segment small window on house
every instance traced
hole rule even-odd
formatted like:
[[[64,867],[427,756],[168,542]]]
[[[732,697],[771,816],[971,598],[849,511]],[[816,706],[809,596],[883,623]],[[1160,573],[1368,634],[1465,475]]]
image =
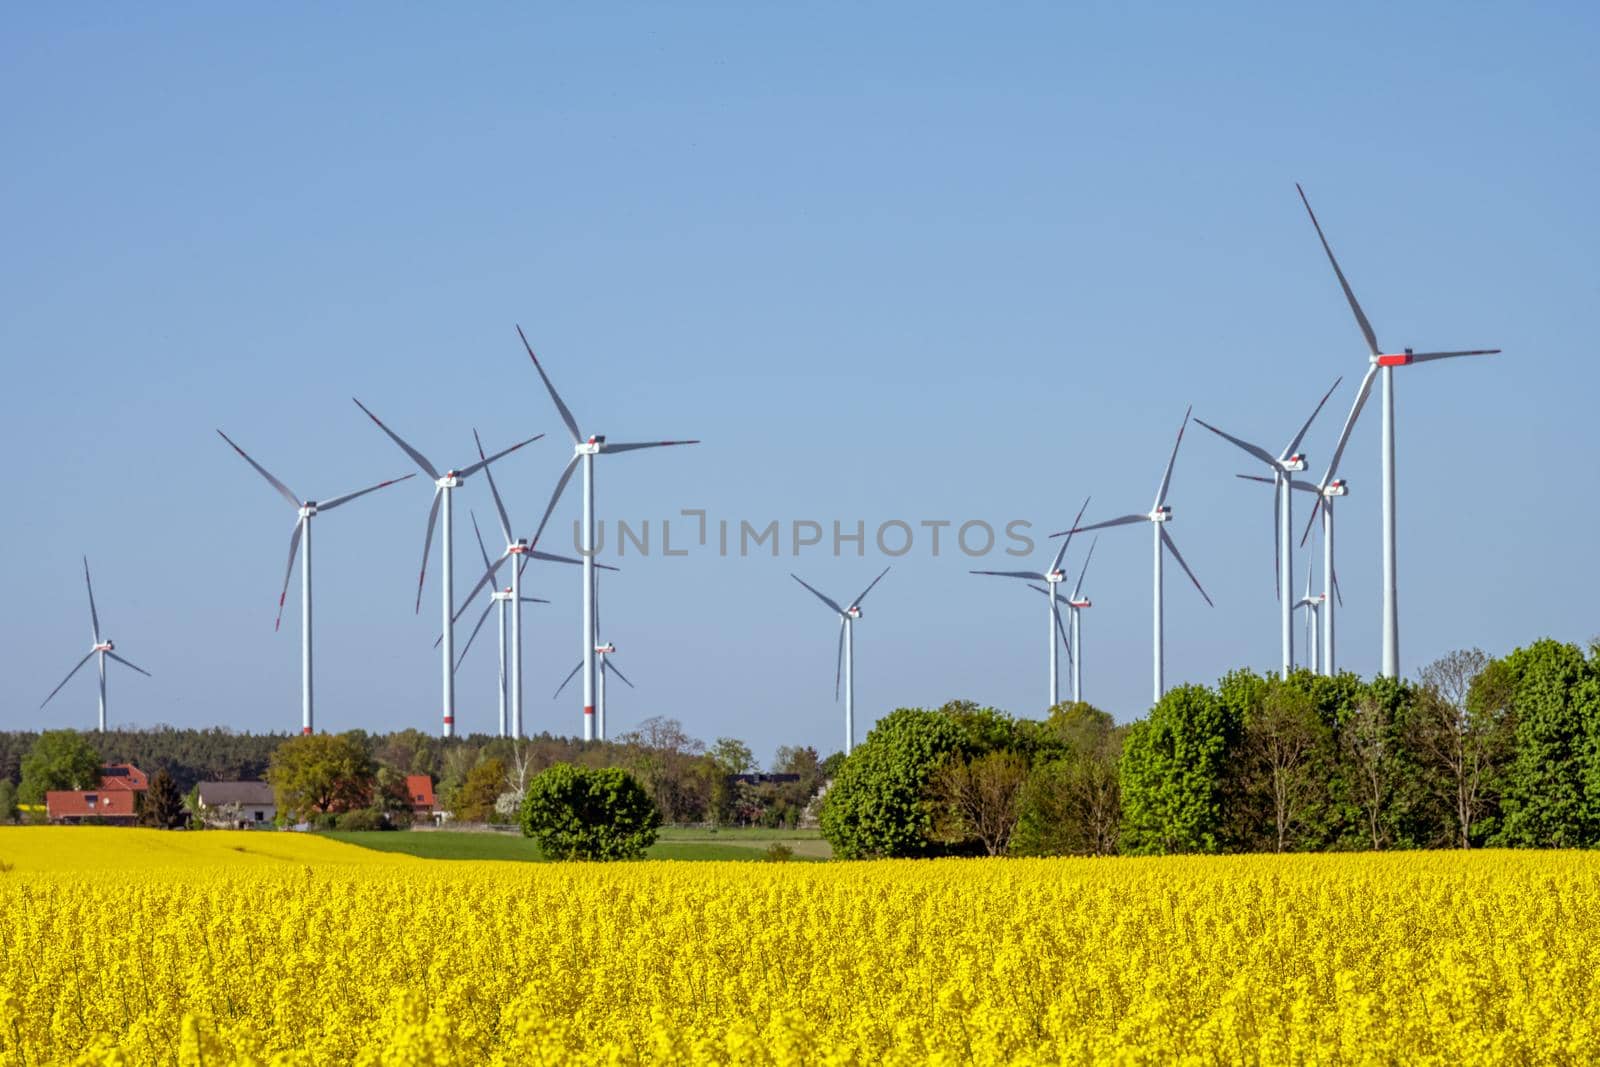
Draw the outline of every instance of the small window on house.
[[[91,808],[96,807],[98,798],[96,794],[86,794],[85,799],[86,807]]]
[[[254,821],[259,822],[264,821],[264,813],[258,809],[254,814]]]

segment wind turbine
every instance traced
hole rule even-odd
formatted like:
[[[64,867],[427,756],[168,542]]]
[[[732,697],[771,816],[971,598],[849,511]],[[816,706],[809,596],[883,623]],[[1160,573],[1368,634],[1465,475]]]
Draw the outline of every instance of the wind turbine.
[[[1379,346],[1374,330],[1358,302],[1337,261],[1303,190],[1297,182],[1296,187],[1369,349],[1369,366],[1361,384],[1345,430],[1347,435],[1369,393],[1374,377],[1382,372],[1381,488],[1382,508],[1382,579],[1383,585],[1381,674],[1395,678],[1399,675],[1397,580],[1395,459],[1393,372],[1395,367],[1458,357],[1497,354],[1500,349],[1446,351],[1418,353],[1407,347],[1401,353],[1384,353]],[[1331,556],[1332,537],[1327,540],[1325,551]],[[1329,504],[1329,498],[1324,496],[1322,503]]]
[[[312,579],[312,555],[311,520],[315,516],[372,492],[411,478],[412,474],[386,480],[369,487],[322,502],[300,499],[283,483],[263,468],[219,429],[218,433],[230,446],[297,510],[298,516],[291,539],[284,583],[279,602],[275,631],[280,627],[283,608],[298,549],[303,538],[305,549],[302,570],[302,734],[313,734]]]
[[[455,669],[459,668],[492,609],[498,609],[498,682],[497,686],[498,708],[498,725],[497,736],[504,737],[510,735],[507,658],[507,609],[513,597],[512,588],[492,589],[490,598],[455,662]],[[495,567],[488,555],[474,514],[469,512],[481,558],[487,571]],[[517,595],[517,603],[550,603],[546,599]]]
[[[102,639],[86,555],[83,559],[85,579],[91,613],[93,643],[91,648],[41,704],[41,711],[76,673],[95,655],[99,655],[98,669],[99,677],[98,731],[105,732],[107,728],[106,672],[105,659],[109,658],[148,677],[149,673],[116,653],[114,642],[108,638]]]
[[[1048,677],[1048,707],[1054,707],[1059,701],[1057,633],[1061,631],[1061,641],[1067,645],[1069,661],[1073,658],[1073,651],[1062,626],[1056,597],[1052,596],[1047,609]],[[1071,540],[1069,536],[1064,538],[1049,567],[1045,572],[973,570],[969,573],[978,575],[999,576],[1046,582],[1050,593],[1067,577],[1061,569],[1061,564]],[[1087,497],[1074,520],[1074,525],[1080,521],[1089,501]]]
[[[1323,536],[1323,576],[1322,608],[1319,628],[1322,646],[1321,663],[1324,673],[1331,678],[1336,672],[1335,603],[1342,607],[1342,596],[1339,592],[1334,557],[1334,500],[1349,494],[1346,480],[1336,478],[1337,469],[1357,418],[1366,399],[1374,367],[1369,371],[1339,437],[1330,462],[1320,481],[1313,488],[1318,495],[1301,540],[1301,546],[1305,545],[1320,510]]]
[[[890,569],[886,567],[845,609],[791,572],[791,577],[808,590],[838,615],[841,623],[836,671],[836,701],[839,695],[841,672],[843,680],[845,705],[845,753],[847,757],[853,750],[854,730],[853,670],[853,622],[862,617],[860,605],[866,596]]]
[[[484,470],[494,501],[506,547],[500,557],[488,565],[484,574],[470,590],[452,618],[452,622],[459,618],[476,594],[493,580],[498,569],[509,559],[515,557],[518,561],[511,569],[511,582],[505,592],[511,615],[511,650],[510,665],[511,725],[512,737],[524,737],[522,670],[521,605],[524,601],[521,590],[521,575],[530,559],[578,565],[579,560],[534,549],[549,516],[549,509],[531,539],[524,540],[515,538],[504,503],[498,492],[491,468],[485,466]],[[474,434],[481,459],[483,455],[482,444],[475,429]],[[559,484],[555,493],[561,493]]]
[[[1165,526],[1172,518],[1172,509],[1166,502],[1176,457],[1192,408],[1187,409],[1166,467],[1151,511],[1143,514],[1132,514],[1056,533],[1051,537],[1066,536],[1081,532],[1143,522],[1151,522],[1153,535],[1153,702],[1159,702],[1164,692],[1163,581],[1163,546],[1171,553],[1209,606],[1215,606],[1181,555]]]
[[[1292,492],[1295,487],[1293,475],[1306,469],[1306,458],[1299,448],[1312,423],[1342,380],[1338,378],[1324,395],[1300,429],[1276,458],[1262,447],[1233,436],[1198,418],[1197,423],[1265,463],[1272,472],[1275,497],[1275,581],[1278,591],[1282,648],[1281,676],[1287,678],[1294,665],[1293,626],[1293,607],[1287,595],[1292,586]]]
[[[594,651],[599,663],[596,668],[597,696],[597,715],[598,737],[603,741],[606,735],[606,672],[610,671],[631,688],[637,687],[607,658],[616,652],[616,646],[608,642],[595,644]],[[578,673],[584,664],[581,659],[553,694],[552,699],[558,696]],[[595,593],[595,622],[598,633],[600,625],[600,603],[597,577]]]
[[[1070,597],[1062,599],[1050,589],[1030,584],[1031,588],[1059,600],[1069,608],[1070,622],[1069,660],[1071,665],[1073,698],[1074,703],[1082,703],[1081,670],[1083,659],[1081,639],[1080,612],[1093,606],[1092,601],[1082,595],[1082,589],[1088,566],[1098,541],[1097,536],[1091,544],[1073,591]]]
[[[443,523],[441,531],[441,593],[443,623],[442,660],[442,698],[443,712],[442,737],[454,737],[455,709],[454,674],[455,667],[454,634],[451,622],[453,606],[453,491],[461,486],[468,477],[502,457],[542,437],[538,434],[464,468],[447,470],[442,475],[427,458],[393,431],[356,398],[352,397],[357,406],[435,483],[435,489],[426,527],[423,553],[414,612],[420,612],[420,603],[435,524],[443,504]]]
[[[658,447],[698,444],[699,440],[680,440],[638,443],[608,444],[604,435],[583,435],[570,411],[557,392],[538,360],[519,324],[517,332],[573,440],[574,455],[563,470],[540,526],[541,532],[580,460],[583,468],[582,536],[583,598],[581,651],[583,670],[583,723],[585,740],[594,740],[595,684],[594,648],[596,644],[595,593],[594,460],[600,453],[618,453]]]
[[[1312,595],[1312,561],[1308,560],[1307,569],[1306,592],[1296,603],[1294,608],[1306,610],[1306,646],[1308,650],[1309,667],[1313,673],[1320,673],[1318,650],[1318,630],[1321,609],[1326,598],[1325,594]]]

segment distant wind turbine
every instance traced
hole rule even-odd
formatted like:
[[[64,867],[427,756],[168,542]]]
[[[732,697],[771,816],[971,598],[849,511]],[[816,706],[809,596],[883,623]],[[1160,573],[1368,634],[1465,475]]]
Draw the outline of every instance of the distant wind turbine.
[[[1143,514],[1132,514],[1055,533],[1052,537],[1066,536],[1075,533],[1143,522],[1151,522],[1153,534],[1153,702],[1159,702],[1164,693],[1163,570],[1163,547],[1171,553],[1209,606],[1215,606],[1181,555],[1165,526],[1172,518],[1172,508],[1166,504],[1176,457],[1192,408],[1186,412],[1166,467],[1151,511]]]
[[[1053,601],[1068,607],[1070,615],[1069,633],[1070,641],[1064,633],[1063,638],[1067,645],[1072,676],[1072,699],[1074,703],[1082,703],[1081,673],[1083,662],[1080,617],[1081,612],[1093,606],[1093,602],[1082,594],[1083,584],[1098,536],[1092,542],[1070,598],[1062,598],[1050,588],[1030,584],[1030,588],[1051,597]],[[1060,623],[1058,610],[1055,617],[1059,628]]]
[[[597,697],[597,734],[602,741],[606,736],[606,677],[608,670],[632,689],[637,687],[607,658],[616,653],[616,646],[609,642],[596,643],[594,651],[598,661],[596,669]],[[582,659],[578,663],[557,688],[551,699],[557,698],[583,667]],[[601,632],[600,597],[599,581],[597,575],[595,593],[595,622],[597,633]]]
[[[1345,431],[1346,436],[1367,399],[1375,375],[1382,374],[1381,476],[1382,520],[1382,579],[1383,585],[1381,674],[1391,677],[1399,676],[1399,639],[1397,577],[1395,459],[1393,373],[1395,367],[1458,357],[1497,354],[1499,349],[1463,350],[1417,353],[1408,347],[1399,353],[1383,353],[1374,330],[1358,302],[1337,261],[1303,190],[1297,182],[1296,188],[1309,215],[1369,350],[1369,368],[1361,383]],[[1331,555],[1331,536],[1325,550]],[[1325,495],[1322,504],[1330,503]]]
[[[854,736],[853,661],[853,622],[862,617],[861,604],[870,591],[891,569],[886,567],[846,608],[841,606],[791,572],[791,577],[814,595],[838,615],[840,622],[839,648],[836,666],[836,700],[838,699],[842,672],[845,706],[845,753],[847,757],[853,750]]]
[[[490,598],[456,660],[455,667],[457,672],[492,609],[497,609],[498,635],[498,718],[497,737],[512,736],[510,717],[507,654],[507,612],[513,597],[512,588],[496,589],[491,590]],[[489,557],[474,514],[470,514],[475,536],[486,572],[495,567]],[[517,603],[550,603],[546,599],[517,595]]]
[[[298,549],[303,538],[305,548],[302,566],[302,734],[313,734],[312,577],[312,556],[311,523],[312,518],[367,494],[413,477],[409,474],[380,482],[375,485],[322,502],[300,499],[282,482],[267,471],[219,429],[218,434],[283,497],[297,510],[298,518],[292,534],[284,583],[279,602],[275,631],[280,627],[283,608]]]
[[[83,560],[85,580],[91,614],[93,645],[87,654],[70,670],[66,676],[40,705],[41,711],[76,673],[94,656],[98,654],[99,692],[97,730],[103,733],[107,728],[107,693],[105,660],[108,658],[149,677],[149,672],[132,663],[115,652],[115,643],[109,638],[102,639],[86,555]]]
[[[608,444],[604,435],[583,435],[569,409],[557,392],[519,326],[518,333],[558,412],[572,439],[575,451],[560,477],[540,525],[541,530],[559,499],[576,466],[581,462],[583,470],[582,535],[583,598],[581,651],[583,671],[583,728],[585,741],[595,738],[595,659],[596,631],[594,597],[595,583],[594,458],[603,452],[609,454],[669,446],[698,444],[699,440],[680,440],[634,443]]]
[[[1277,457],[1261,447],[1233,436],[1198,418],[1196,422],[1266,464],[1272,472],[1275,495],[1275,579],[1280,607],[1280,632],[1282,647],[1281,674],[1286,679],[1294,667],[1293,610],[1289,595],[1293,585],[1292,550],[1292,495],[1294,474],[1306,470],[1306,456],[1298,450],[1312,423],[1340,383],[1341,377],[1327,391],[1297,433]]]
[[[443,520],[441,532],[441,595],[444,638],[442,642],[442,736],[449,738],[455,734],[455,702],[454,679],[455,666],[454,633],[451,622],[453,605],[453,491],[461,486],[468,477],[499,459],[542,437],[538,434],[463,468],[446,470],[442,475],[427,458],[392,430],[355,397],[351,399],[436,485],[425,531],[425,539],[418,583],[415,611],[420,613],[420,603],[435,524],[443,503]]]

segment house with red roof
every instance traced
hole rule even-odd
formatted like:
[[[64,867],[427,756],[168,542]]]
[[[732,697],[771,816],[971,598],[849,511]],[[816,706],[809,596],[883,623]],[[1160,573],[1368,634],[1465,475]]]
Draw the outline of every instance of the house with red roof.
[[[406,779],[407,794],[411,804],[414,820],[434,820],[436,801],[432,779],[428,774],[408,775]]]
[[[129,764],[109,764],[102,767],[100,785],[94,789],[74,791],[48,791],[45,798],[48,820],[53,823],[74,824],[86,822],[117,825],[134,825],[137,820],[141,797],[148,788],[148,776],[141,770]]]

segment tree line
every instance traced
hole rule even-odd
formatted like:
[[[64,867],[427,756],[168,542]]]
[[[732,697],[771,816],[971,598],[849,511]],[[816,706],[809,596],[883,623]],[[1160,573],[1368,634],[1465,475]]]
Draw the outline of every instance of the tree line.
[[[1213,686],[1187,685],[1171,690],[1139,721],[1119,728],[1106,713],[1084,704],[1060,704],[1041,721],[1019,719],[964,701],[933,709],[900,709],[883,718],[841,769],[822,805],[821,824],[837,855],[849,858],[954,854],[1073,854],[1290,851],[1460,847],[1592,847],[1600,844],[1600,645],[1588,649],[1545,639],[1495,660],[1479,650],[1456,651],[1425,667],[1416,681],[1296,672],[1286,679],[1235,670]]]

